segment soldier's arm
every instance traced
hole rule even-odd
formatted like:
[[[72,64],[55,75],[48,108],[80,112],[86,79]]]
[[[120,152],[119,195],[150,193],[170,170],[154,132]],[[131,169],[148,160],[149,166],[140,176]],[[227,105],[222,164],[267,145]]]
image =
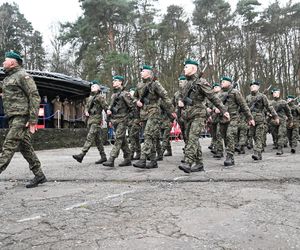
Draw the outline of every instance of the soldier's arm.
[[[22,85],[21,87],[25,93],[28,99],[29,107],[29,123],[34,124],[37,122],[38,116],[38,112],[41,99],[36,85],[32,77],[28,75],[23,75],[25,76],[22,76],[20,84]]]
[[[130,93],[127,92],[123,94],[123,98],[125,103],[126,103],[127,106],[130,111],[131,112],[134,108],[135,107],[133,99],[130,94]]]
[[[293,117],[291,111],[291,110],[287,102],[285,102],[284,109],[284,110],[289,122],[292,122],[293,121]]]
[[[168,96],[167,92],[160,83],[156,82],[152,83],[155,84],[155,91],[160,97],[165,104],[165,109],[166,107],[167,112],[171,113],[174,112],[172,104],[170,98]]]
[[[263,103],[266,110],[271,114],[274,119],[278,118],[278,114],[277,113],[272,105],[270,105],[270,103],[266,95],[263,94]]]
[[[245,115],[248,121],[253,119],[253,117],[251,113],[250,109],[247,104],[244,98],[240,92],[236,90],[235,95],[236,100],[240,107],[242,111]]]

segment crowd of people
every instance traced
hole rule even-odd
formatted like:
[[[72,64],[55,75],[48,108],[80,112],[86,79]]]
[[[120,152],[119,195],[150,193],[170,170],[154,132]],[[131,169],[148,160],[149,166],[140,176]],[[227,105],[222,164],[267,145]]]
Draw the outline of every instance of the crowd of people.
[[[289,95],[286,100],[281,99],[280,90],[276,88],[272,89],[272,101],[260,90],[261,83],[255,79],[249,84],[250,94],[244,97],[230,77],[224,76],[220,79],[220,83],[209,83],[201,74],[198,61],[189,59],[184,62],[183,74],[178,79],[178,90],[171,99],[167,92],[155,77],[151,66],[143,65],[140,74],[141,81],[136,85],[135,89],[129,92],[125,88],[125,77],[120,75],[113,76],[112,83],[113,92],[109,104],[100,90],[100,85],[96,82],[92,82],[90,95],[87,99],[83,112],[87,122],[88,132],[82,151],[72,157],[77,161],[81,163],[94,142],[99,152],[99,160],[94,162],[110,168],[115,167],[115,161],[119,156],[121,149],[123,153],[123,160],[118,166],[123,167],[132,165],[137,168],[146,169],[156,168],[164,156],[172,156],[172,150],[170,142],[170,129],[174,120],[179,124],[184,142],[183,157],[178,166],[181,171],[188,173],[204,171],[204,165],[199,138],[204,130],[209,127],[212,137],[210,148],[215,158],[220,159],[224,156],[224,168],[235,166],[234,153],[245,154],[245,147],[253,148],[252,157],[254,161],[261,161],[266,143],[266,133],[271,132],[277,155],[282,155],[285,147],[290,146],[292,153],[296,153],[297,143],[299,136],[300,108],[295,96]],[[0,173],[5,170],[18,146],[25,159],[29,162],[31,169],[35,176],[25,187],[34,187],[47,181],[39,161],[34,152],[30,142],[30,134],[34,133],[36,129],[37,116],[40,99],[35,83],[22,67],[22,59],[16,52],[7,52],[3,66],[7,75],[2,84],[4,110],[8,117],[10,129],[4,143],[0,161]],[[103,113],[109,127],[114,129],[114,143],[108,157],[104,149],[102,133]],[[63,110],[63,105],[57,96],[53,103],[54,109]],[[142,144],[140,138],[141,130],[144,140]]]

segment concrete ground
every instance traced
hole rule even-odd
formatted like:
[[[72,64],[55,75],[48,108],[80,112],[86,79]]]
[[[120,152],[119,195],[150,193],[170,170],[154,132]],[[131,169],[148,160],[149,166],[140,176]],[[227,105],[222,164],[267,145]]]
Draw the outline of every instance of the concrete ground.
[[[300,151],[293,155],[285,147],[285,155],[276,156],[270,141],[262,161],[254,162],[251,158],[251,151],[247,151],[246,155],[235,155],[236,166],[230,169],[223,169],[223,160],[215,160],[207,147],[211,139],[200,139],[204,155],[205,172],[186,174],[179,170],[177,166],[182,156],[182,142],[172,142],[174,157],[166,157],[159,165],[158,169],[142,170],[131,167],[116,167],[112,169],[94,163],[99,157],[96,147],[91,149],[81,164],[72,159],[72,154],[80,152],[80,148],[57,149],[37,152],[49,182],[32,189],[26,189],[23,184],[32,177],[25,160],[17,152],[8,168],[0,176],[0,249],[300,249]],[[111,146],[106,146],[105,151],[109,153]],[[123,159],[117,159],[116,165]]]

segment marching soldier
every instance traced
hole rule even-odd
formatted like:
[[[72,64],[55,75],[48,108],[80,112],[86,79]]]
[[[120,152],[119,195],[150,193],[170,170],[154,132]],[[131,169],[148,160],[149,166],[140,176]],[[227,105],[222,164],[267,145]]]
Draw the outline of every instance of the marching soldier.
[[[144,65],[142,69],[141,74],[142,81],[137,85],[137,89],[134,96],[137,100],[136,104],[140,111],[140,117],[144,124],[144,143],[142,148],[142,152],[141,159],[133,164],[134,167],[145,169],[157,168],[158,166],[156,156],[153,152],[153,150],[156,146],[157,140],[159,140],[160,134],[160,111],[159,102],[161,99],[165,103],[167,112],[172,114],[173,117],[176,118],[176,114],[172,112],[172,105],[170,100],[168,97],[167,92],[159,82],[154,80],[153,70],[151,66]],[[150,157],[150,163],[146,165],[146,159]]]
[[[265,121],[266,123],[265,111],[267,111],[273,118],[278,125],[279,123],[279,118],[273,107],[269,105],[269,101],[266,95],[265,95],[259,91],[260,85],[260,81],[254,81],[250,83],[250,89],[251,93],[246,97],[246,101],[248,105],[253,116],[255,122],[255,126],[250,127],[250,134],[254,141],[254,152],[252,156],[253,160],[262,160],[262,156],[264,140],[264,134],[268,132],[265,129]]]
[[[186,142],[184,152],[186,160],[179,165],[179,169],[187,173],[202,171],[204,170],[201,147],[199,143],[199,138],[205,126],[206,114],[205,99],[208,98],[220,111],[226,119],[230,119],[229,113],[226,111],[219,98],[216,97],[209,83],[203,78],[198,76],[198,62],[190,59],[185,61],[184,72],[187,79],[187,82],[182,91],[177,104],[182,110],[181,114],[186,123],[186,127],[185,131],[186,135]]]
[[[287,127],[290,128],[293,126],[293,119],[290,108],[286,101],[280,98],[280,91],[278,88],[274,88],[273,91],[273,96],[274,100],[271,103],[271,104],[275,110],[279,117],[279,125],[277,122],[273,125],[273,129],[272,131],[275,144],[275,147],[277,147],[277,151],[276,155],[282,155],[283,153],[283,149],[285,142],[286,135],[287,131]]]
[[[101,157],[100,160],[96,161],[95,164],[101,164],[107,160],[103,145],[102,132],[101,126],[102,118],[102,110],[107,110],[107,104],[104,97],[101,95],[99,83],[98,81],[94,80],[91,86],[91,93],[87,101],[85,108],[85,115],[87,118],[88,134],[84,145],[81,153],[73,156],[75,160],[81,163],[84,157],[92,145],[94,141]]]
[[[244,98],[240,92],[233,87],[231,78],[224,76],[221,80],[222,93],[221,94],[221,99],[226,108],[230,115],[230,121],[221,118],[220,125],[220,131],[225,143],[226,149],[226,159],[224,162],[224,166],[229,167],[235,164],[234,160],[235,144],[237,136],[237,132],[239,121],[239,110],[245,114],[248,124],[254,126],[255,124],[253,118]]]
[[[289,127],[287,127],[287,134],[289,142],[289,144],[291,148],[291,153],[296,153],[297,142],[299,134],[299,130],[300,112],[300,107],[295,103],[296,101],[294,96],[290,95],[287,98],[287,102],[291,110],[291,113],[293,117],[293,126]]]
[[[2,152],[0,158],[0,173],[6,169],[10,162],[14,154],[18,148],[23,156],[29,164],[30,169],[35,176],[26,186],[26,188],[32,188],[46,182],[47,180],[41,168],[41,164],[35,153],[31,143],[31,134],[35,133],[40,101],[40,97],[35,83],[31,76],[26,73],[22,66],[22,59],[18,53],[11,51],[6,53],[5,54],[5,61],[3,62],[3,66],[6,76],[1,85],[4,110],[9,120],[9,129],[2,147]]]
[[[133,115],[134,109],[134,105],[133,100],[129,92],[124,89],[124,77],[119,75],[113,76],[113,90],[114,92],[112,96],[110,105],[107,111],[107,114],[109,118],[109,125],[115,129],[115,141],[108,160],[102,164],[109,167],[114,167],[114,161],[118,156],[121,149],[123,152],[124,161],[119,164],[120,167],[127,166],[131,166],[131,153],[126,136],[126,132],[128,125],[129,117]]]

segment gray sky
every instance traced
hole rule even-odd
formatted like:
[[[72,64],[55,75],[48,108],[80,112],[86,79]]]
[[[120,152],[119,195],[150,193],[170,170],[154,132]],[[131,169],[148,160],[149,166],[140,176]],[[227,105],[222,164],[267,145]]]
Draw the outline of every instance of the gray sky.
[[[73,22],[80,16],[82,12],[78,2],[78,0],[0,0],[0,5],[5,2],[14,3],[18,4],[20,12],[24,15],[26,19],[32,23],[34,29],[39,31],[42,33],[46,47],[50,45],[49,41],[52,37],[53,27],[57,26],[57,22],[64,22],[68,21]],[[161,14],[165,13],[167,6],[173,4],[181,6],[186,10],[187,14],[191,14],[193,9],[193,0],[159,0],[158,8],[161,10]],[[268,6],[270,2],[274,2],[276,0],[259,0],[262,4],[263,8],[264,7]],[[238,0],[229,0],[228,2],[235,8],[236,4]],[[281,4],[286,4],[289,0],[280,0]],[[294,3],[300,1],[300,0],[293,0]]]

